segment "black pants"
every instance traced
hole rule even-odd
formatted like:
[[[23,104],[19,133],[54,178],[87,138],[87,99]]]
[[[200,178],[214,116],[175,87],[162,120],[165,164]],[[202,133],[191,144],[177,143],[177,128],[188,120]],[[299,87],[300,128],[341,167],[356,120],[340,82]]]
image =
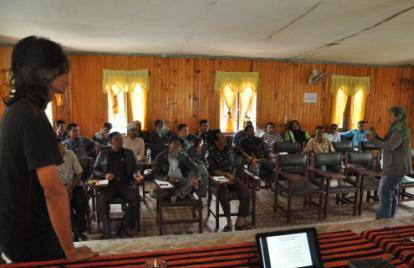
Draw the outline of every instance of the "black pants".
[[[15,241],[15,245],[9,246],[5,245],[0,247],[0,252],[2,252],[13,262],[29,262],[44,261],[60,259],[65,259],[66,256],[53,230],[50,231],[54,233],[49,234],[41,241],[36,242],[32,241],[29,245],[28,241],[23,241],[19,242]]]
[[[79,234],[85,232],[87,229],[86,216],[86,212],[88,208],[88,204],[87,202],[86,195],[82,186],[77,186],[73,189],[72,194],[72,199],[70,200],[71,210],[72,228],[74,232]]]
[[[227,218],[231,218],[230,196],[230,192],[235,192],[240,203],[239,205],[238,216],[242,217],[246,217],[250,215],[250,202],[251,198],[249,190],[247,186],[239,180],[237,178],[233,184],[227,184],[217,185],[217,197],[222,207],[223,211]]]
[[[135,188],[129,184],[115,182],[107,187],[100,190],[100,198],[98,207],[100,216],[103,224],[103,232],[108,235],[110,234],[109,215],[109,210],[107,209],[110,203],[110,201],[118,197],[119,197],[126,201],[128,204],[124,217],[121,224],[121,228],[126,228],[134,229],[136,225],[138,216],[139,200],[138,195]]]

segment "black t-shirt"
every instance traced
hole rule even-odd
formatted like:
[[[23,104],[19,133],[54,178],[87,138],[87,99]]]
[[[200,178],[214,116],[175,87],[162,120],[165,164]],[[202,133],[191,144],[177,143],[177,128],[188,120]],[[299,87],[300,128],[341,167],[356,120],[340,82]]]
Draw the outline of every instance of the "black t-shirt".
[[[7,108],[3,116],[0,134],[0,243],[8,247],[14,247],[30,249],[49,244],[57,238],[50,221],[43,190],[41,186],[35,168],[51,165],[58,165],[63,162],[57,146],[57,137],[44,112],[27,99],[21,99]]]
[[[124,151],[122,150],[115,152],[111,150],[109,153],[108,160],[108,172],[109,172],[115,175],[114,182],[118,181],[124,183],[128,183],[129,181],[127,175],[125,162],[124,164]]]

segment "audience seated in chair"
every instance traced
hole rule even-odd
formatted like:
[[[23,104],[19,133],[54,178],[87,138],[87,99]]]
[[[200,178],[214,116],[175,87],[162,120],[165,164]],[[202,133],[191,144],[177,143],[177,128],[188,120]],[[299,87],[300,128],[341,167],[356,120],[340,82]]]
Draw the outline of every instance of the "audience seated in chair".
[[[263,139],[256,137],[255,134],[254,127],[249,125],[245,127],[245,136],[240,143],[239,151],[243,156],[245,160],[248,164],[251,170],[255,173],[258,166],[261,175],[264,175],[266,180],[271,181],[273,177],[272,175],[274,167],[274,163],[269,157],[269,153],[267,150]]]
[[[127,134],[122,136],[123,140],[123,147],[132,151],[137,161],[141,161],[145,156],[145,144],[143,139],[138,136],[139,134],[139,130],[136,124],[132,123],[127,126]]]
[[[167,150],[159,154],[154,161],[152,173],[154,174],[155,179],[169,182],[175,187],[170,191],[164,193],[163,200],[170,199],[171,203],[176,203],[177,199],[184,199],[188,197],[191,198],[193,193],[199,186],[199,172],[197,166],[188,155],[181,152],[184,141],[183,139],[177,136],[173,136],[171,139]]]
[[[108,145],[108,136],[112,128],[112,124],[108,122],[105,122],[103,126],[98,132],[93,135],[92,140],[102,145]]]
[[[188,153],[189,150],[195,141],[197,137],[197,136],[194,135],[189,133],[189,130],[187,125],[185,124],[179,124],[177,130],[177,136],[183,139],[184,143],[182,144],[182,148],[183,152]]]
[[[68,134],[67,133],[66,129],[65,122],[64,120],[57,120],[55,124],[55,129],[58,141],[60,142],[65,140],[66,139]]]
[[[239,201],[240,201],[238,215],[235,225],[235,230],[242,230],[249,229],[246,220],[250,213],[250,203],[251,199],[249,191],[246,185],[233,175],[234,174],[233,159],[233,154],[230,146],[227,146],[226,141],[227,140],[223,133],[216,131],[215,136],[214,145],[209,149],[208,160],[208,168],[211,175],[216,176],[223,176],[230,180],[228,184],[216,184],[217,197],[219,200],[227,219],[227,225],[224,227],[223,232],[227,232],[232,230],[233,226],[231,218],[231,210],[229,196],[229,192],[235,192]]]
[[[323,137],[327,139],[331,142],[340,142],[341,140],[341,136],[339,132],[338,131],[338,125],[336,124],[331,124],[329,130],[329,132],[324,133]]]
[[[156,120],[155,123],[155,130],[151,131],[149,135],[149,147],[151,150],[151,159],[155,159],[158,154],[166,150],[168,146],[169,140],[171,136],[171,132],[167,128],[162,120]]]
[[[273,122],[269,122],[266,126],[266,130],[261,136],[261,137],[264,141],[268,150],[271,151],[273,150],[273,144],[282,142],[282,138],[280,134],[277,132],[275,124]]]
[[[209,178],[209,174],[206,167],[206,157],[207,149],[202,138],[196,136],[194,139],[194,143],[191,146],[187,153],[190,158],[195,162],[199,171],[201,182],[200,189],[200,193],[202,197],[205,197],[207,193],[207,189]]]
[[[352,144],[354,149],[358,149],[361,141],[367,141],[366,134],[368,134],[370,132],[365,130],[365,121],[359,121],[358,124],[358,129],[353,129],[349,131],[340,133],[341,136],[344,137],[352,138]]]
[[[304,150],[305,153],[328,153],[335,152],[335,150],[331,143],[328,139],[324,138],[325,131],[323,127],[319,126],[317,126],[315,130],[315,137],[311,138],[308,142]]]
[[[209,128],[209,124],[208,120],[204,119],[201,119],[199,123],[199,131],[195,135],[203,139],[205,147],[206,146],[208,145],[208,138]]]
[[[305,144],[311,137],[309,133],[305,131],[301,130],[301,126],[297,120],[292,120],[289,124],[288,130],[285,131],[284,136],[283,138],[285,142],[298,142],[302,144]]]
[[[100,198],[98,207],[103,225],[103,233],[102,238],[107,239],[111,237],[109,221],[108,208],[110,201],[118,197],[126,200],[129,204],[117,234],[128,236],[134,235],[139,211],[139,196],[133,183],[141,182],[143,178],[139,171],[136,159],[132,151],[128,149],[122,148],[122,138],[120,132],[113,132],[108,136],[111,149],[100,152],[95,162],[94,169],[94,174],[100,178],[109,180],[108,186],[101,190]]]
[[[245,121],[243,125],[243,129],[237,132],[234,136],[233,142],[235,147],[239,147],[240,145],[241,140],[245,137],[246,133],[245,130],[246,126],[253,126],[253,125],[252,121],[248,120],[246,121]]]
[[[90,157],[95,157],[97,153],[100,149],[100,145],[91,140],[87,138],[80,135],[80,130],[79,126],[75,123],[70,123],[68,126],[68,137],[63,143],[67,149],[73,151],[79,160],[86,159]],[[87,167],[81,167],[85,170]]]
[[[76,243],[80,239],[84,241],[89,239],[83,234],[87,229],[86,216],[86,212],[88,205],[85,192],[83,188],[80,184],[83,170],[75,154],[71,150],[67,150],[62,143],[59,143],[59,150],[62,156],[63,163],[57,167],[61,181],[66,188],[67,189],[71,207],[72,228],[73,232],[73,239]]]

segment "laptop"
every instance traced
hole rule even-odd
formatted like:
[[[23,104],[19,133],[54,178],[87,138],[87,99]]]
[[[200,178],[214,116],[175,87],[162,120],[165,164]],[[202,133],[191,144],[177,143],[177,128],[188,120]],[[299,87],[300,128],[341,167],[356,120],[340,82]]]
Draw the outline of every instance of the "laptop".
[[[324,267],[322,262],[316,228],[304,228],[302,229],[297,229],[255,234],[256,238],[257,248],[259,252],[260,263],[262,268],[322,268]]]

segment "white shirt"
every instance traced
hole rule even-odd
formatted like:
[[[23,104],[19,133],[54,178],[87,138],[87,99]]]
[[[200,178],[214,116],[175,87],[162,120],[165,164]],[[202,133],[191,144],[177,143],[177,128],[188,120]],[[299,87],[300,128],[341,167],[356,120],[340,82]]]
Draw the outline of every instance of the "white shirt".
[[[143,159],[145,154],[145,144],[143,139],[138,137],[134,139],[132,139],[127,135],[123,135],[123,147],[127,149],[129,149],[133,151],[135,158],[136,156],[137,161],[139,161]]]
[[[72,150],[65,150],[65,153],[63,157],[63,164],[62,164],[57,167],[60,178],[62,182],[65,186],[69,186],[73,184],[76,174],[79,174],[83,172],[83,170],[80,164],[78,159]]]
[[[169,156],[168,157],[169,163],[169,167],[168,176],[172,176],[177,178],[178,179],[182,179],[183,177],[183,176],[180,169],[178,168],[179,164],[179,160],[176,158]]]
[[[337,132],[333,134],[329,133],[324,133],[323,138],[325,138],[329,140],[331,142],[340,142],[341,140],[341,136],[339,132]]]

